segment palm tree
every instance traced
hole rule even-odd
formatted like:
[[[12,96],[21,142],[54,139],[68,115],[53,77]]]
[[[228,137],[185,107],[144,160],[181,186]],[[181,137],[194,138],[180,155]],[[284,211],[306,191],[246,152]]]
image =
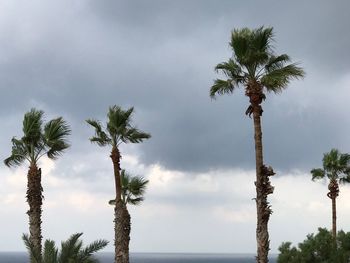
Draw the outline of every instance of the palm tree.
[[[291,60],[287,54],[275,55],[272,44],[273,38],[273,28],[266,28],[262,27],[253,30],[246,28],[234,30],[231,35],[230,45],[233,51],[233,56],[226,62],[222,62],[215,67],[216,72],[220,72],[224,74],[227,79],[216,79],[210,90],[210,95],[213,99],[218,94],[231,94],[237,87],[242,86],[245,88],[245,95],[249,98],[250,104],[246,111],[249,116],[253,115],[255,136],[256,180],[256,184],[257,226],[256,236],[257,240],[257,263],[264,263],[268,262],[269,241],[268,226],[268,221],[272,211],[266,197],[274,191],[269,181],[269,176],[273,175],[274,173],[271,167],[266,167],[263,162],[261,118],[263,111],[261,105],[262,101],[266,99],[265,92],[280,93],[286,88],[291,80],[304,77],[304,70],[294,63],[288,64]]]
[[[41,243],[42,239],[41,230],[42,198],[43,200],[41,180],[41,170],[38,166],[38,163],[41,157],[45,155],[49,158],[54,160],[60,156],[69,146],[67,139],[71,132],[69,125],[60,117],[50,120],[44,126],[43,121],[44,112],[33,108],[24,115],[23,126],[23,134],[22,139],[12,138],[12,151],[11,156],[4,160],[5,164],[10,167],[20,165],[27,161],[29,165],[29,169],[27,175],[27,191],[26,195],[29,206],[29,209],[27,213],[29,216],[29,224],[30,240],[33,244],[34,248],[40,256],[42,247]]]
[[[139,205],[144,199],[144,195],[147,185],[149,181],[144,179],[143,177],[133,176],[128,173],[123,169],[120,174],[121,178],[121,199],[127,210],[126,216],[124,220],[128,226],[130,226],[128,234],[130,235],[125,239],[125,242],[128,242],[127,247],[129,247],[130,236],[131,226],[131,220],[130,215],[127,209],[127,204],[134,205]],[[111,199],[109,202],[110,205],[115,205],[116,201]]]
[[[59,251],[56,247],[55,242],[51,240],[46,240],[44,244],[43,256],[39,255],[33,243],[28,236],[29,235],[23,234],[22,238],[30,254],[31,262],[36,263],[87,263],[100,262],[93,255],[93,254],[107,246],[108,241],[104,240],[98,240],[93,242],[84,248],[83,247],[83,243],[79,239],[82,235],[82,233],[76,233],[71,236],[68,240],[61,243],[61,250]]]
[[[114,171],[115,189],[116,193],[115,202],[115,223],[114,227],[115,233],[115,263],[129,263],[129,246],[130,224],[130,216],[125,204],[122,199],[122,193],[121,178],[120,174],[121,170],[120,165],[121,155],[118,147],[123,143],[139,143],[151,137],[150,134],[144,132],[131,125],[132,119],[131,119],[134,108],[132,107],[127,110],[123,110],[118,106],[113,106],[109,108],[107,116],[108,120],[107,121],[106,129],[104,129],[99,121],[91,119],[87,120],[87,123],[94,127],[96,135],[89,139],[91,142],[96,143],[100,146],[111,146],[111,152],[110,156],[112,160]]]
[[[337,227],[336,226],[336,199],[339,194],[339,183],[343,184],[350,183],[350,154],[344,154],[340,153],[338,149],[332,149],[329,153],[325,153],[322,160],[323,164],[323,168],[312,169],[311,172],[313,181],[321,179],[329,179],[329,183],[328,187],[329,191],[327,195],[332,201],[332,232],[333,240],[336,240]]]

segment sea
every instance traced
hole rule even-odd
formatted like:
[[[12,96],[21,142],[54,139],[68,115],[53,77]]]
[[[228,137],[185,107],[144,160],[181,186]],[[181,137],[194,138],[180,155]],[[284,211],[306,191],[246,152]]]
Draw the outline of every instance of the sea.
[[[177,253],[131,253],[130,258],[130,263],[256,263],[255,258],[253,254],[193,254],[185,253],[187,254]],[[23,252],[0,252],[0,263],[29,263],[27,253]],[[113,253],[99,253],[95,255],[100,261],[100,263],[113,263],[114,255]],[[276,256],[272,256],[269,262],[272,263],[276,263]]]

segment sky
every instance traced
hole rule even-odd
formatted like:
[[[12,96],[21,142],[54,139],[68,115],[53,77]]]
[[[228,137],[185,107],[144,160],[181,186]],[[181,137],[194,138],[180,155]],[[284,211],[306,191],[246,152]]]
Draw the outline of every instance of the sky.
[[[46,121],[61,115],[72,126],[71,147],[56,162],[43,158],[40,163],[45,198],[43,206],[43,237],[58,241],[66,239],[73,233],[82,232],[86,243],[102,238],[112,241],[105,251],[113,251],[113,208],[107,204],[114,195],[113,171],[108,148],[101,148],[88,142],[94,131],[84,121],[91,117],[105,123],[108,106],[119,105],[125,109],[134,106],[133,124],[152,135],[151,139],[139,145],[121,145],[121,166],[132,174],[144,176],[150,181],[143,205],[129,208],[132,218],[130,252],[256,253],[255,228],[256,224],[255,195],[255,172],[253,122],[244,113],[249,103],[242,88],[232,94],[210,99],[209,90],[215,78],[220,77],[214,71],[215,65],[230,58],[232,54],[228,44],[231,32],[234,28],[269,26],[274,28],[276,54],[286,53],[306,71],[305,79],[291,82],[287,90],[278,95],[267,93],[262,120],[265,163],[274,167],[276,174],[271,180],[276,190],[269,198],[273,211],[269,224],[272,253],[277,253],[279,245],[284,241],[301,242],[308,233],[315,232],[318,227],[331,227],[331,201],[326,197],[327,187],[326,182],[312,182],[310,172],[312,168],[320,167],[323,154],[336,147],[342,152],[350,152],[350,121],[348,115],[350,76],[350,37],[348,12],[350,4],[347,0],[276,1],[152,0],[148,1],[82,0],[38,1],[0,0],[0,121],[2,125],[0,140],[0,160],[10,156],[12,136],[21,137],[23,114],[33,107],[44,111]],[[11,169],[2,164],[0,168],[0,220],[1,230],[0,251],[25,251],[20,235],[28,231],[27,204],[25,200],[27,164]],[[350,230],[350,186],[341,186],[338,202],[338,227],[346,231]]]

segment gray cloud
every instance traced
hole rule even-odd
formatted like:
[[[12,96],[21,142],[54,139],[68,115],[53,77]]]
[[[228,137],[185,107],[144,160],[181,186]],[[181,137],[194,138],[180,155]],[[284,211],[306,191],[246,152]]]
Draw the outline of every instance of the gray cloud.
[[[294,81],[290,88],[299,92],[287,91],[276,98],[269,96],[264,106],[263,126],[266,162],[279,169],[308,169],[320,159],[322,153],[332,147],[346,148],[339,137],[344,133],[333,128],[342,124],[345,130],[350,127],[343,120],[343,112],[337,112],[337,105],[320,105],[328,101],[323,91],[334,85],[335,92],[341,88],[329,79],[319,77],[327,74],[335,81],[348,72],[349,64],[347,60],[350,37],[346,25],[348,2],[342,1],[332,4],[326,1],[317,2],[313,1],[282,4],[273,2],[236,4],[231,1],[222,1],[219,6],[215,1],[188,2],[156,1],[148,2],[92,1],[87,5],[82,3],[71,6],[65,2],[53,6],[47,5],[36,9],[32,7],[29,13],[22,9],[24,23],[14,23],[11,38],[6,38],[8,27],[1,27],[2,48],[7,52],[0,64],[0,79],[5,96],[0,99],[2,111],[16,118],[33,106],[43,109],[53,115],[63,115],[71,121],[74,129],[72,154],[79,156],[81,150],[92,149],[87,140],[92,131],[82,122],[87,118],[93,117],[104,120],[108,105],[136,106],[135,122],[138,127],[152,133],[153,137],[150,141],[136,148],[144,163],[159,163],[171,169],[187,171],[204,171],[210,169],[234,167],[254,168],[254,151],[252,121],[243,115],[248,102],[240,89],[232,95],[211,101],[208,95],[209,87],[216,76],[213,71],[215,64],[227,59],[231,54],[227,44],[231,28],[235,27],[269,25],[276,26],[276,51],[290,54],[305,67],[308,74],[306,81]],[[13,129],[5,131],[1,143],[6,143],[11,136],[20,133]],[[305,107],[300,106],[300,102],[306,94],[315,98]],[[65,10],[68,5],[72,10]]]

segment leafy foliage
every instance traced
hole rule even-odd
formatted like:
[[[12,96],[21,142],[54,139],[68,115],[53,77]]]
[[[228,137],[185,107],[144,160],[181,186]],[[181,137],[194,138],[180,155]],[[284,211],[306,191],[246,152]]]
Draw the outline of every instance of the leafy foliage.
[[[312,180],[323,179],[323,178],[334,179],[339,180],[340,183],[345,183],[350,182],[350,154],[345,153],[345,154],[340,153],[338,149],[332,149],[329,153],[325,153],[323,157],[323,168],[312,169],[311,172],[312,176]]]
[[[332,233],[326,229],[319,227],[317,235],[309,234],[305,240],[296,247],[292,247],[290,242],[283,242],[279,248],[280,253],[277,260],[278,263],[345,263],[349,262],[350,258],[350,232],[346,233],[343,231],[339,231],[337,237],[337,250],[333,245],[333,240]]]
[[[71,236],[68,240],[61,243],[61,247],[60,252],[56,247],[54,241],[50,240],[46,240],[44,246],[43,256],[42,260],[40,254],[35,250],[33,245],[28,236],[29,235],[23,234],[22,238],[30,254],[33,263],[94,263],[100,262],[92,255],[106,246],[109,242],[105,240],[97,240],[85,247],[80,239],[83,233],[76,233]]]
[[[124,170],[121,170],[121,191],[122,201],[126,204],[137,205],[144,201],[144,195],[147,185],[149,181],[147,180],[142,177],[137,176],[133,176],[128,173]],[[108,203],[112,205],[115,204],[115,200],[110,200]]]
[[[246,28],[233,30],[230,43],[233,53],[233,57],[226,62],[219,63],[215,68],[216,72],[223,73],[227,79],[226,80],[216,79],[210,90],[210,95],[213,99],[218,94],[220,95],[233,92],[235,88],[241,85],[246,85],[251,81],[259,83],[269,92],[278,93],[285,89],[291,80],[301,78],[306,74],[296,63],[287,64],[291,59],[287,54],[275,55],[272,44],[274,40],[273,28],[267,28],[261,27],[253,30]]]
[[[61,117],[48,121],[43,128],[43,111],[40,111],[33,108],[24,115],[23,126],[23,135],[21,139],[13,137],[11,141],[12,143],[12,149],[11,156],[4,160],[5,165],[9,166],[17,166],[22,164],[26,160],[31,163],[36,163],[43,155],[47,155],[51,159],[55,159],[66,150],[69,146],[67,139],[71,132],[69,125]]]
[[[121,109],[119,106],[113,105],[115,106],[110,107],[107,116],[108,119],[105,130],[100,121],[92,119],[85,120],[87,123],[94,127],[95,131],[95,135],[89,139],[91,142],[96,143],[100,146],[105,146],[110,145],[114,147],[118,146],[121,143],[139,143],[146,139],[150,139],[151,135],[142,131],[131,125],[132,119],[131,119],[134,108],[132,107],[126,110]]]

